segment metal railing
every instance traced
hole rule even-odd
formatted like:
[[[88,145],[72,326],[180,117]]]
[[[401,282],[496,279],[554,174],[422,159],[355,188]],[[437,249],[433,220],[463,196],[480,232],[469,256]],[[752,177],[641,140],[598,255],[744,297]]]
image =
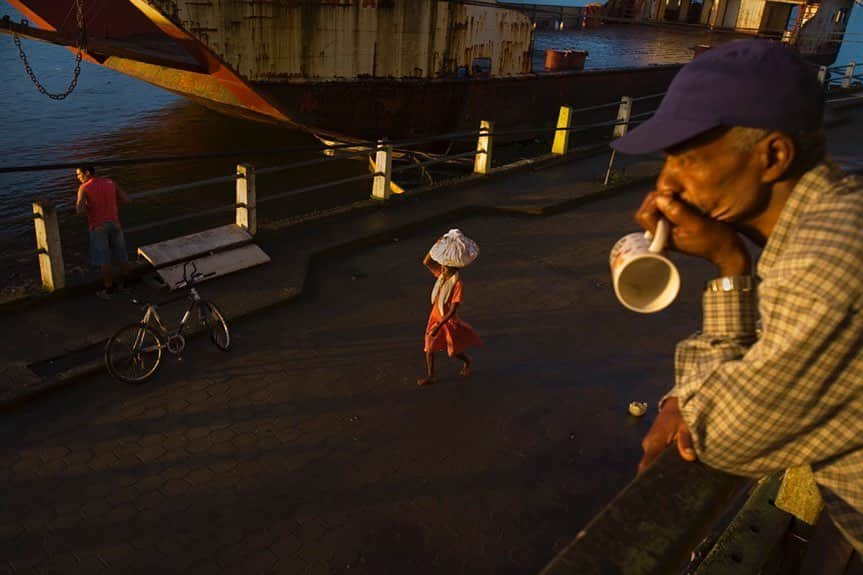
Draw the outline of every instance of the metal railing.
[[[458,160],[473,159],[473,174],[484,175],[493,172],[494,142],[499,139],[515,140],[549,135],[547,128],[495,130],[492,121],[482,121],[478,130],[456,132],[423,138],[395,141],[362,142],[319,146],[300,146],[265,151],[259,155],[316,151],[321,157],[255,170],[250,164],[239,164],[235,174],[163,187],[134,194],[133,199],[138,200],[218,184],[234,182],[236,186],[235,201],[229,203],[128,228],[126,232],[133,233],[234,211],[234,220],[254,234],[257,228],[257,210],[260,205],[342,185],[372,180],[371,198],[385,201],[404,190],[393,181],[393,176]],[[649,118],[655,111],[655,106],[637,114],[632,113],[634,104],[655,101],[657,105],[664,92],[636,97],[624,96],[621,100],[578,108],[562,106],[552,135],[551,156],[564,156],[570,152],[571,139],[574,134],[611,128],[610,137],[620,137],[631,127]],[[32,215],[8,218],[0,222],[6,224],[33,220],[37,241],[36,254],[39,261],[42,287],[49,292],[65,287],[65,266],[63,260],[58,217],[74,208],[58,208],[40,200],[32,204]],[[336,158],[363,158],[370,153],[374,155],[373,170],[369,173],[296,188],[257,199],[255,178],[291,170],[308,168],[324,164]],[[457,142],[467,140],[476,142],[475,149],[428,159],[393,169],[394,154],[410,153],[413,148],[441,142]],[[101,166],[115,166],[234,156],[237,152],[190,156],[154,157],[133,160],[113,158],[88,162]],[[849,87],[860,77],[853,62],[846,66],[820,69],[828,90],[835,82],[829,72],[842,72],[840,87]],[[0,174],[5,173],[68,169],[78,165],[73,163],[0,167]],[[616,119],[574,125],[576,115],[591,115],[604,110],[612,111],[617,106]],[[608,185],[614,167],[615,153],[611,152],[603,184]],[[830,102],[851,102],[863,96],[844,94]]]
[[[134,201],[215,185],[234,182],[236,188],[235,201],[190,213],[164,218],[124,229],[129,234],[211,216],[235,212],[235,222],[254,234],[257,229],[257,213],[261,205],[343,185],[372,180],[371,199],[386,201],[404,190],[392,180],[394,176],[459,160],[473,159],[473,175],[487,175],[493,171],[493,141],[502,138],[515,139],[548,136],[548,128],[494,130],[492,122],[482,121],[478,130],[457,132],[412,140],[367,142],[321,146],[287,148],[291,152],[319,151],[321,157],[257,169],[248,164],[239,164],[235,174],[210,178],[148,190],[133,195]],[[56,291],[66,286],[59,216],[74,212],[74,207],[55,207],[44,201],[35,201],[32,207],[34,215],[6,218],[0,224],[18,223],[33,220],[37,241],[36,255],[39,261],[41,284],[45,291]],[[261,176],[322,165],[335,159],[365,158],[369,154],[375,155],[370,173],[304,186],[257,199],[255,180]],[[475,149],[434,157],[393,169],[393,154],[409,152],[413,148],[440,142],[469,141],[476,141]],[[626,120],[596,122],[576,127],[570,125],[556,127],[552,136],[566,135],[567,146],[554,143],[553,155],[567,154],[570,134],[606,128],[618,129]],[[117,159],[95,160],[89,163],[101,166],[119,166],[177,161],[177,156],[144,158],[139,160]],[[44,170],[62,170],[74,167],[76,163],[55,163],[46,165],[31,165],[0,167],[0,173],[30,172]],[[571,114],[593,112],[621,105],[615,101],[604,104],[569,110]],[[224,157],[227,153],[180,157],[185,160]],[[635,100],[658,98],[661,94],[641,97]],[[284,148],[271,153],[285,153]]]

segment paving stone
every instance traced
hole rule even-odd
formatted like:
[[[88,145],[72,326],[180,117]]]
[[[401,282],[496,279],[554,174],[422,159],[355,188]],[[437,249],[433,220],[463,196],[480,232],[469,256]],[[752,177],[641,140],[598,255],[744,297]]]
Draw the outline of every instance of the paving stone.
[[[2,565],[3,569],[2,573],[7,573],[11,575],[19,575],[34,574],[42,572],[39,567],[41,561],[29,559],[17,559],[15,560],[9,561]]]

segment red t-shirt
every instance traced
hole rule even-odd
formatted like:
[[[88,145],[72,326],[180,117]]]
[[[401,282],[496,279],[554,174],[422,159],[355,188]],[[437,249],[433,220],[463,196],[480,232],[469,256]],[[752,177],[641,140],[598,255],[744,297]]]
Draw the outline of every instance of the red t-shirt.
[[[86,200],[89,229],[93,229],[106,222],[119,222],[116,185],[111,179],[97,176],[85,183],[81,184],[79,190],[83,190]]]

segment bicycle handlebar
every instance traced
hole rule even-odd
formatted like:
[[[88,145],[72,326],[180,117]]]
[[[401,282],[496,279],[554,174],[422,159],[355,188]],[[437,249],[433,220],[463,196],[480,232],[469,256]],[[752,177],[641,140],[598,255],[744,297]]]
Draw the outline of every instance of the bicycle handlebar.
[[[187,287],[191,288],[198,280],[208,278],[216,275],[216,272],[211,272],[204,274],[205,273],[194,272],[187,277],[184,270],[184,278],[175,284],[175,289]]]
[[[174,289],[188,288],[191,289],[197,281],[215,276],[216,272],[203,273],[197,272],[194,262],[187,262],[184,268],[184,278],[174,285]],[[138,298],[133,295],[129,298],[130,303],[137,305],[142,305],[146,306],[153,305],[162,305],[183,299],[188,296],[184,294],[164,301],[153,303]],[[191,274],[188,273],[190,266],[193,270]]]

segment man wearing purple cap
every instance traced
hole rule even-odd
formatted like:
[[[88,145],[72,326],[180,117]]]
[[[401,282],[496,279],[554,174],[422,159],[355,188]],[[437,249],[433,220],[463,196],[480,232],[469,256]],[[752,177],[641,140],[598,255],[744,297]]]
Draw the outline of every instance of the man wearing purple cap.
[[[844,573],[853,549],[863,554],[863,256],[863,183],[842,173],[825,158],[825,138],[821,127],[822,91],[813,68],[784,44],[763,40],[739,40],[709,50],[682,68],[675,78],[654,117],[611,144],[617,151],[633,154],[663,152],[666,159],[654,190],[646,196],[635,218],[645,229],[653,231],[660,217],[671,222],[671,249],[715,263],[718,277],[708,282],[703,297],[703,330],[677,345],[674,388],[662,399],[660,413],[643,441],[644,457],[639,467],[643,471],[666,446],[675,442],[681,456],[734,474],[758,476],[792,467],[811,466],[826,506],[813,540],[832,539],[838,543],[826,552],[834,563],[816,565],[819,573]],[[755,272],[741,235],[763,248]]]

